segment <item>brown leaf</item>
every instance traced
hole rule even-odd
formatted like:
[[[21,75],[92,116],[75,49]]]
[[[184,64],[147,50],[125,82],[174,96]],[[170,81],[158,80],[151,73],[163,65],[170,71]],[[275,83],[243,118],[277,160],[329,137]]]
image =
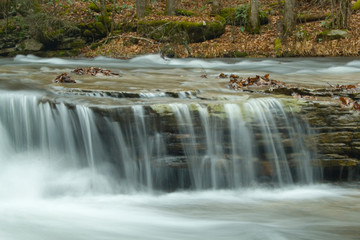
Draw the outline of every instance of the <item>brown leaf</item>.
[[[347,90],[356,88],[356,86],[354,85],[347,85],[346,88]]]
[[[360,104],[355,101],[354,101],[353,105],[353,109],[357,111],[360,111]]]
[[[348,106],[351,102],[352,100],[350,98],[344,97],[339,97],[339,100],[346,106]]]
[[[225,74],[223,74],[225,73],[220,73],[219,78],[227,78],[229,76]]]

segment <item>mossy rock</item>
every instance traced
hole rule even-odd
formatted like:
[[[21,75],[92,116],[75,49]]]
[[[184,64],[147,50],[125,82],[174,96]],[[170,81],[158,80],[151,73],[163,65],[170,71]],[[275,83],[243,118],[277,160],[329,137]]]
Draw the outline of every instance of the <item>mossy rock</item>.
[[[136,32],[137,30],[137,25],[132,23],[126,22],[121,22],[117,24],[116,29],[119,30],[123,32]]]
[[[97,22],[100,22],[104,24],[104,25],[106,24],[109,28],[111,25],[111,21],[110,16],[109,14],[105,14],[105,17],[101,16],[101,15],[97,17]]]
[[[191,22],[183,21],[179,22],[162,20],[144,21],[139,21],[138,23],[137,32],[143,36],[148,37],[161,42],[176,42],[181,43],[185,42],[189,43],[200,42],[207,40],[216,38],[222,35],[225,31],[225,19],[219,16],[216,16],[215,21],[209,22]]]
[[[219,15],[223,17],[226,20],[226,24],[231,25],[245,25],[241,23],[241,19],[237,18],[236,15],[236,8],[225,8],[220,10],[220,14]]]
[[[52,30],[44,31],[40,34],[39,35],[37,40],[41,43],[48,49],[52,49],[56,48],[59,43],[61,43],[64,38],[65,34],[64,30],[62,29],[58,29],[56,30]]]
[[[194,12],[182,9],[176,9],[175,11],[175,15],[178,16],[188,16],[186,17],[196,16],[196,13]]]
[[[318,41],[325,40],[334,40],[341,39],[345,38],[349,36],[349,33],[345,30],[336,29],[334,30],[326,30],[318,34],[317,37]]]
[[[249,5],[242,5],[242,6],[235,8],[225,8],[220,11],[220,16],[224,17],[226,21],[226,24],[231,25],[242,26],[246,26],[248,22],[250,8]],[[269,23],[269,20],[267,15],[265,11],[259,10],[259,15],[260,25],[264,25]]]
[[[330,14],[307,14],[301,13],[296,16],[296,21],[299,23],[304,23],[317,21],[326,20],[329,16],[330,18]]]
[[[356,11],[360,10],[360,0],[359,0],[352,6],[352,10],[355,11]]]
[[[100,13],[101,11],[100,7],[96,4],[93,2],[92,1],[89,5],[89,9],[95,12]]]
[[[95,22],[95,26],[96,32],[100,34],[100,35],[104,35],[105,36],[107,31],[106,30],[106,29],[103,23],[101,22]]]
[[[85,38],[92,38],[93,37],[93,33],[88,29],[85,29],[82,34]]]
[[[83,24],[78,25],[78,28],[81,29],[81,36],[88,41],[91,41],[100,39],[106,36],[107,32],[105,27],[103,23],[98,21],[96,22],[92,22],[88,24],[87,25]]]
[[[230,51],[226,54],[224,54],[224,57],[237,58],[241,58],[246,57],[249,55],[245,52],[243,52],[235,50],[234,51]]]
[[[58,45],[57,49],[62,50],[69,50],[81,48],[85,46],[85,41],[83,39],[79,38],[66,38]]]

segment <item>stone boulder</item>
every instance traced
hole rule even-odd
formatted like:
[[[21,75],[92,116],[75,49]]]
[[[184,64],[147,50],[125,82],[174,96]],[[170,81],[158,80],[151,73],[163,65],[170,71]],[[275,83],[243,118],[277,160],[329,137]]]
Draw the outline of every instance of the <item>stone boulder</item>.
[[[28,51],[39,51],[43,49],[44,47],[44,45],[43,44],[39,42],[34,39],[26,39],[21,45],[21,50]]]
[[[349,33],[347,31],[338,29],[333,29],[335,30],[326,30],[318,34],[317,37],[318,40],[334,40],[341,39],[345,38],[349,36]]]
[[[138,26],[137,30],[139,34],[145,37],[149,37],[157,41],[166,42],[175,42],[184,41],[190,43],[200,42],[216,38],[222,35],[225,31],[225,26],[226,22],[223,17],[217,16],[213,21],[205,22],[176,21],[158,20],[141,20],[138,22]]]

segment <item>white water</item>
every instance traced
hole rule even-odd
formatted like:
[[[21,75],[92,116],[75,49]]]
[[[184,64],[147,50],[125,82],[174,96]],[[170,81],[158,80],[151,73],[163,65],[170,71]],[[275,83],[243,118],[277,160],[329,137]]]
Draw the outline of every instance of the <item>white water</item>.
[[[297,74],[302,73],[336,73],[341,74],[350,72],[353,73],[360,72],[360,61],[356,58],[350,58],[343,60],[339,58],[302,58],[303,60],[295,59],[278,59],[274,60],[262,59],[254,59],[256,60],[246,59],[237,60],[231,59],[214,60],[188,59],[172,59],[169,61],[164,61],[160,55],[149,55],[137,57],[130,60],[116,60],[104,57],[98,57],[92,60],[75,60],[55,58],[41,58],[31,55],[19,55],[15,57],[14,61],[20,63],[50,64],[53,65],[98,65],[110,67],[116,67],[121,66],[127,68],[132,68],[136,66],[143,68],[193,68],[216,69],[228,70],[241,69],[252,70],[261,69],[261,71],[265,71],[279,73]]]
[[[298,240],[358,240],[360,235],[360,197],[359,184],[337,186],[312,183],[315,177],[308,165],[313,156],[307,149],[301,136],[308,133],[296,119],[286,118],[277,100],[249,100],[244,103],[227,103],[223,105],[227,121],[213,118],[206,106],[197,102],[178,102],[171,105],[179,123],[179,131],[189,136],[190,146],[183,148],[192,163],[190,182],[183,180],[190,177],[179,170],[171,172],[150,168],[150,164],[161,164],[173,160],[165,148],[167,135],[158,130],[151,118],[144,118],[145,108],[141,105],[133,105],[122,125],[108,118],[96,116],[86,100],[76,101],[76,107],[70,109],[62,102],[53,106],[47,103],[38,103],[45,93],[0,91],[0,240],[70,240],[185,239]],[[74,66],[90,66],[95,64],[108,68],[130,68],[132,77],[165,74],[168,81],[162,84],[172,86],[174,76],[180,73],[183,80],[173,85],[217,88],[226,84],[212,86],[219,71],[240,72],[272,72],[291,81],[291,74],[305,72],[301,79],[310,75],[324,84],[332,74],[336,80],[344,74],[360,72],[359,60],[341,61],[321,61],[310,59],[299,61],[256,60],[232,61],[172,60],[164,63],[158,56],[150,55],[128,61],[99,58],[92,60],[46,59],[29,56],[18,56],[12,61],[2,61],[0,80],[19,83],[47,85],[58,71],[72,70]],[[269,143],[264,149],[277,174],[272,177],[260,180],[256,178],[256,167],[252,158],[259,154],[253,130]],[[294,179],[293,174],[284,160],[288,158],[282,148],[277,119],[279,115],[285,126],[293,126],[285,133],[297,141],[291,143],[290,148],[297,152],[295,159],[299,164],[295,170],[298,179]],[[229,125],[231,131],[229,145],[230,150],[221,145],[227,134],[216,128]],[[249,128],[244,121],[249,115],[257,117],[260,127],[256,129]],[[190,80],[202,72],[201,68],[205,68],[211,78]],[[161,190],[188,187],[190,183],[192,189],[187,191],[180,189],[171,193]],[[345,80],[359,81],[351,74],[345,76]],[[174,173],[180,180],[176,183],[169,182]],[[199,110],[197,116],[188,110],[194,106]],[[199,143],[206,148],[201,151],[193,147]],[[106,79],[100,79],[97,86],[108,83]],[[264,185],[262,180],[276,182],[272,185]],[[157,78],[152,80],[156,83],[150,88],[158,88]],[[152,83],[135,79],[144,85]],[[217,89],[219,96],[225,92]],[[146,92],[145,97],[154,97]],[[114,108],[114,112],[123,110]],[[240,162],[239,155],[244,157]]]

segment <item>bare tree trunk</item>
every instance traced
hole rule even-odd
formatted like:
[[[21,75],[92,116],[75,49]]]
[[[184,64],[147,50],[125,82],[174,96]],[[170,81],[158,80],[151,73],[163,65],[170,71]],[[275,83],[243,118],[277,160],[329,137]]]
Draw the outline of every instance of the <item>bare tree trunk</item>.
[[[351,15],[351,0],[329,0],[331,1],[332,15],[332,28],[340,28],[338,29],[348,28],[349,19]]]
[[[114,30],[115,21],[114,20],[115,14],[116,4],[116,0],[113,0],[112,5],[113,5],[112,7],[111,22],[110,33],[113,34]]]
[[[284,19],[284,34],[285,36],[288,35],[294,30],[295,26],[295,20],[296,22],[295,13],[295,6],[296,0],[285,0]]]
[[[258,0],[250,0],[250,19],[249,23],[250,25],[248,31],[252,33],[259,33],[260,29],[260,22],[259,15],[258,4]]]
[[[170,15],[171,16],[175,15],[176,5],[177,7],[177,1],[175,0],[166,0],[166,11],[167,15]]]
[[[105,0],[100,0],[100,5],[101,15],[103,20],[104,26],[106,30],[106,35],[110,34],[109,33],[109,26],[106,25],[108,25],[106,19],[106,7]]]
[[[6,0],[6,23],[5,30],[5,34],[6,36],[8,32],[9,18],[10,5],[9,0]]]
[[[147,4],[147,0],[136,0],[136,14],[138,18],[143,18],[145,15],[146,8]]]

